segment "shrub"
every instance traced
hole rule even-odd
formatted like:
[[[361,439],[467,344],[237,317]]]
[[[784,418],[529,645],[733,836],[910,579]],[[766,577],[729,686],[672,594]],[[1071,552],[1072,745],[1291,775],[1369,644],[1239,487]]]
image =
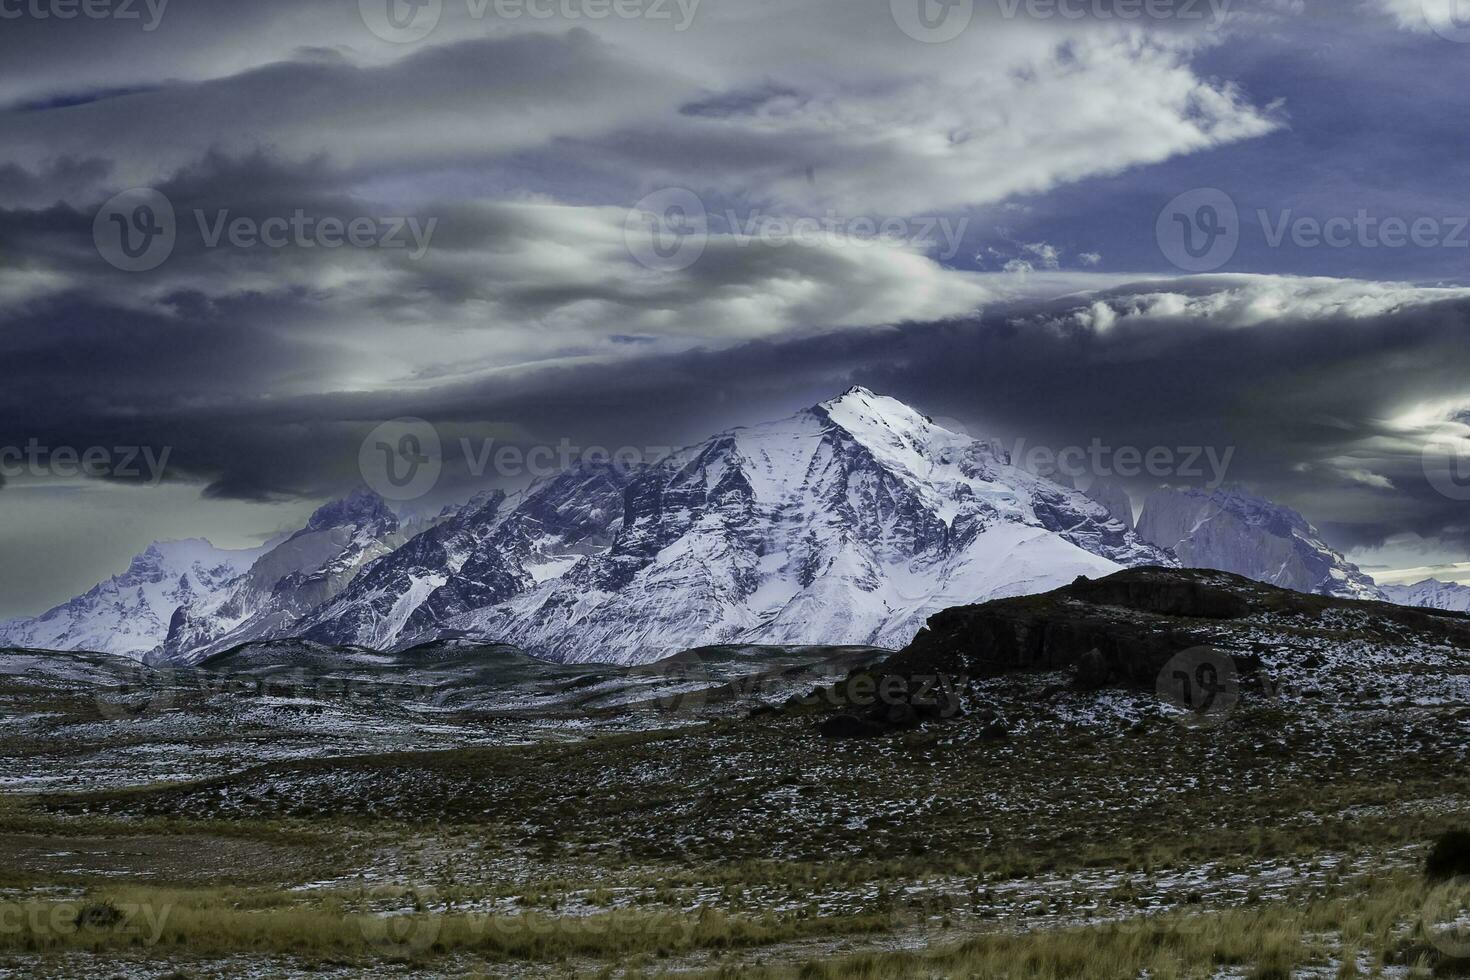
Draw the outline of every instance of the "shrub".
[[[1462,830],[1452,830],[1441,835],[1435,842],[1426,862],[1426,876],[1433,880],[1441,880],[1470,874],[1470,831]]]

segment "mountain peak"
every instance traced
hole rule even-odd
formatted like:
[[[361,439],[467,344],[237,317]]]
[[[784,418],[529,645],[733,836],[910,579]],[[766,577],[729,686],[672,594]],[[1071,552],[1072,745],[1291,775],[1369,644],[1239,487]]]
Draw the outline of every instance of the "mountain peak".
[[[306,529],[314,531],[347,526],[362,527],[381,524],[397,527],[397,518],[380,495],[366,488],[359,488],[346,498],[323,505],[310,517]]]
[[[933,420],[900,400],[886,395],[881,395],[861,386],[853,386],[841,395],[815,406],[814,411],[829,418],[850,431],[878,427],[909,433],[923,432],[935,427]]]
[[[889,402],[907,409],[907,405],[895,399],[877,394],[870,389],[859,385],[853,385],[836,397],[821,402],[815,407],[819,409],[830,409],[847,404],[869,404]]]

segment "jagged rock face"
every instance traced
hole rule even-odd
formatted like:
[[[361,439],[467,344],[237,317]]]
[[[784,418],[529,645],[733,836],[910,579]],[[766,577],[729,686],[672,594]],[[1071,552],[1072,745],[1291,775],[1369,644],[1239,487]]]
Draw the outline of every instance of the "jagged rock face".
[[[83,650],[141,659],[165,639],[174,611],[181,605],[209,599],[238,577],[261,555],[260,551],[225,551],[198,539],[154,544],[133,559],[127,571],[99,584],[86,593],[33,619],[14,620],[0,625],[0,646],[58,650]]]
[[[1371,579],[1324,542],[1315,528],[1293,510],[1235,490],[1214,491],[1161,489],[1148,496],[1137,529],[1143,539],[1174,552],[1185,567],[1223,570],[1296,591],[1347,598],[1382,600],[1384,596]]]
[[[344,590],[365,566],[403,544],[398,519],[378,495],[362,490],[349,498],[326,505],[313,514],[306,526],[257,560],[246,573],[212,595],[181,604],[171,618],[167,636],[151,660],[193,663],[243,643],[291,632],[300,618]]]
[[[1408,606],[1465,612],[1470,612],[1470,586],[1430,579],[1411,585],[1387,586],[1380,587],[1389,601]]]
[[[585,462],[510,499],[500,491],[479,496],[457,514],[414,538],[392,555],[368,568],[349,588],[296,625],[297,633],[317,642],[389,648],[426,634],[436,635],[444,622],[474,610],[494,606],[566,572],[587,554],[606,551],[623,516],[623,495],[631,475],[619,466]]]
[[[1121,483],[1107,478],[1098,478],[1093,480],[1085,492],[1089,498],[1103,505],[1110,514],[1130,529],[1135,528],[1135,519],[1131,497]]]
[[[1087,497],[1019,469],[999,448],[944,429],[900,402],[856,388],[842,397],[775,423],[727,432],[661,461],[627,486],[624,523],[611,549],[499,606],[472,612],[446,622],[451,628],[516,644],[540,656],[569,661],[648,662],[684,648],[721,643],[823,643],[900,645],[936,610],[961,602],[1047,590],[1084,573],[1102,575],[1131,564],[1172,564],[1172,557],[1149,546]]]

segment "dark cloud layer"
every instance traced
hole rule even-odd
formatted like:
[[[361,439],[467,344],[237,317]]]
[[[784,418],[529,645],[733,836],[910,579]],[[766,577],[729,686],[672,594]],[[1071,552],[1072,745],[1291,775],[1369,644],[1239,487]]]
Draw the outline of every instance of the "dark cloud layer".
[[[1182,280],[1155,234],[1160,208],[1183,190],[1222,188],[1248,219],[1260,208],[1323,220],[1343,211],[1454,223],[1469,165],[1452,143],[1470,60],[1412,16],[1418,0],[1317,4],[1237,3],[1226,22],[1119,22],[1108,4],[1084,20],[1003,15],[981,3],[973,27],[938,45],[915,38],[885,2],[704,0],[690,21],[475,18],[451,1],[430,37],[403,45],[374,36],[355,0],[161,1],[135,4],[143,20],[25,17],[0,31],[0,364],[0,447],[149,447],[170,452],[161,487],[105,466],[98,477],[132,490],[104,556],[77,522],[85,492],[43,474],[0,481],[0,548],[26,547],[27,603],[66,596],[160,534],[215,534],[172,514],[182,499],[281,521],[358,481],[358,447],[375,424],[404,415],[432,419],[448,442],[660,448],[795,410],[860,382],[1015,446],[1209,447],[1232,454],[1228,477],[1296,505],[1346,547],[1417,535],[1461,556],[1470,535],[1462,506],[1426,478],[1423,448],[1467,410],[1466,295],[1417,284],[1463,280],[1463,248],[1273,247],[1249,221],[1224,271],[1260,274]],[[144,185],[177,214],[177,241],[161,266],[136,274],[112,267],[93,232],[103,202]],[[212,245],[204,224],[239,220],[254,228],[299,214],[315,222],[419,222],[424,248]],[[693,195],[697,258],[665,268],[637,234],[669,191]],[[435,505],[476,490],[464,460],[452,461]],[[792,223],[816,217],[845,230],[797,243]],[[851,234],[866,221],[912,231],[880,242]]]
[[[1182,313],[1127,314],[1159,283],[1138,283],[1085,299],[998,307],[979,318],[869,330],[846,330],[801,338],[527,371],[494,381],[439,385],[428,391],[262,397],[254,390],[268,370],[291,357],[291,344],[254,325],[264,319],[259,309],[188,324],[85,309],[46,310],[24,325],[31,349],[16,353],[21,380],[0,395],[0,445],[36,438],[53,445],[142,444],[173,447],[173,477],[201,482],[211,496],[251,500],[332,493],[353,485],[362,436],[378,422],[413,415],[434,421],[449,439],[494,433],[522,445],[674,446],[723,426],[783,414],[858,382],[967,424],[973,432],[1032,447],[1211,447],[1232,453],[1229,479],[1291,502],[1336,531],[1339,545],[1373,544],[1403,532],[1465,540],[1464,504],[1437,493],[1423,471],[1423,433],[1400,420],[1418,404],[1464,400],[1470,369],[1470,300],[1448,300],[1372,316],[1278,317],[1254,327]],[[1245,281],[1170,283],[1171,296],[1209,298],[1223,289],[1263,288]],[[40,342],[41,325],[89,324],[89,356],[75,358],[76,335],[52,329],[52,343]],[[1095,315],[1097,302],[1125,312],[1105,326],[1078,319]],[[42,393],[63,385],[78,393],[63,403]],[[1156,481],[1143,474],[1131,482],[1140,492]]]

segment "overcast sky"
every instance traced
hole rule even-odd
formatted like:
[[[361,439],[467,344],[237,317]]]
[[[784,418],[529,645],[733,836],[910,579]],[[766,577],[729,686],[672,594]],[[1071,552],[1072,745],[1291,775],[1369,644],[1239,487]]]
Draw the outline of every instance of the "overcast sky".
[[[47,0],[0,1],[0,454],[0,617],[36,613],[118,571],[153,539],[206,536],[223,547],[253,547],[364,480],[359,451],[376,426],[406,416],[432,422],[447,447],[443,479],[407,509],[428,511],[524,473],[449,458],[458,444],[657,449],[796,410],[859,382],[975,432],[1030,447],[1119,447],[1229,455],[1228,480],[1294,506],[1376,575],[1470,558],[1467,490],[1450,456],[1470,432],[1470,159],[1463,93],[1470,89],[1470,29],[1449,18],[1450,0],[554,0],[170,0],[73,8]],[[72,472],[65,450],[91,455],[101,479]],[[1126,481],[1138,498],[1161,479],[1144,473]]]

